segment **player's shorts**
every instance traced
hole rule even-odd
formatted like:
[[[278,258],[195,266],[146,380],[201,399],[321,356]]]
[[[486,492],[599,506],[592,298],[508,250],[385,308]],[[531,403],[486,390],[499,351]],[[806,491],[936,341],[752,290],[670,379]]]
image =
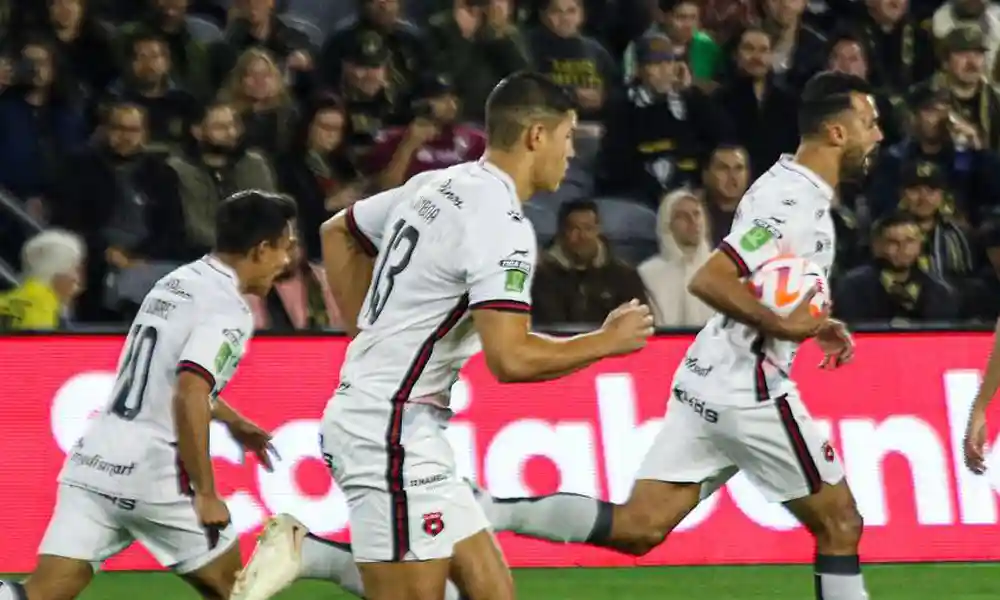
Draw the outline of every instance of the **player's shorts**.
[[[324,457],[348,503],[352,549],[356,562],[398,562],[451,558],[457,543],[491,527],[468,484],[458,477],[453,450],[445,434],[451,411],[431,405],[408,403],[394,410],[391,402],[352,391],[336,395],[327,409],[321,428],[321,441]]]
[[[231,524],[220,533],[217,543],[211,547],[205,531],[200,525],[191,499],[185,497],[172,502],[156,503],[117,497],[66,484],[59,484],[55,509],[47,530],[39,548],[39,554],[88,561],[98,568],[102,562],[124,550],[135,541],[140,542],[160,564],[180,574],[193,572],[209,564],[232,548],[237,541],[235,529]]]
[[[648,479],[677,483],[698,483],[730,477],[737,469],[742,471],[768,501],[783,502],[817,493],[823,483],[836,484],[844,478],[843,466],[826,437],[819,429],[796,393],[783,394],[767,401],[758,402],[752,399],[741,405],[713,403],[711,398],[696,395],[675,383],[661,428],[644,458],[636,475],[637,480]]]

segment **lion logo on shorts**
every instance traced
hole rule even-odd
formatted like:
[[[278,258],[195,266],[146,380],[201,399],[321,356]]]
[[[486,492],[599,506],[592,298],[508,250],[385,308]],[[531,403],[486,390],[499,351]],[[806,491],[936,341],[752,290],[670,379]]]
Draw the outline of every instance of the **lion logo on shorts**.
[[[442,513],[437,512],[423,514],[423,531],[434,538],[443,531],[445,525],[442,517]]]
[[[833,462],[835,458],[835,452],[833,448],[829,442],[824,442],[821,448],[822,450],[824,459],[828,462]]]

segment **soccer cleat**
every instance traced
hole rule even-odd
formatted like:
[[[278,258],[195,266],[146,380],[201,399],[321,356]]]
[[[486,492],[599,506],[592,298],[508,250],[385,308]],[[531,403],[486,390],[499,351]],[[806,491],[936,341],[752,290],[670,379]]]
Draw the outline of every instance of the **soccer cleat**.
[[[237,577],[229,600],[267,600],[286,588],[298,578],[302,567],[302,544],[308,530],[301,522],[287,514],[279,514],[269,519],[259,537],[258,542],[247,564]]]

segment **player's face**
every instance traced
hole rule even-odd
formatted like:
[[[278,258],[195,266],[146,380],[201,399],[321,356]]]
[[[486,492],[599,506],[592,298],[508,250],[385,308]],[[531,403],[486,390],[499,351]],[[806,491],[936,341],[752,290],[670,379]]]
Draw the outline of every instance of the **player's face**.
[[[284,234],[276,242],[263,242],[251,252],[251,259],[256,271],[247,286],[247,291],[252,294],[264,296],[269,292],[275,279],[287,270],[292,263],[298,244],[294,224],[289,223]]]
[[[843,154],[841,160],[841,177],[846,180],[857,180],[862,178],[866,175],[872,164],[883,135],[878,123],[878,115],[873,98],[868,95],[852,94],[853,110],[848,112],[844,120],[844,124],[846,131],[846,140]]]
[[[542,191],[556,191],[562,183],[568,167],[569,159],[575,156],[573,136],[576,128],[577,120],[575,112],[571,111],[562,119],[550,127],[545,127],[531,134],[535,136],[536,148],[536,188]]]

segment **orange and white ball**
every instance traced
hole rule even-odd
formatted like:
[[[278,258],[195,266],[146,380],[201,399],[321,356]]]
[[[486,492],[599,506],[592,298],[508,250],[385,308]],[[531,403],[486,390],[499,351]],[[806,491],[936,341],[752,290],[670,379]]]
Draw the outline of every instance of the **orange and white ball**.
[[[831,296],[828,280],[819,266],[805,259],[794,257],[779,257],[763,264],[749,279],[748,283],[761,302],[780,316],[787,316],[797,308],[810,289],[816,288],[816,293],[810,300],[811,313],[816,315],[829,305]]]

